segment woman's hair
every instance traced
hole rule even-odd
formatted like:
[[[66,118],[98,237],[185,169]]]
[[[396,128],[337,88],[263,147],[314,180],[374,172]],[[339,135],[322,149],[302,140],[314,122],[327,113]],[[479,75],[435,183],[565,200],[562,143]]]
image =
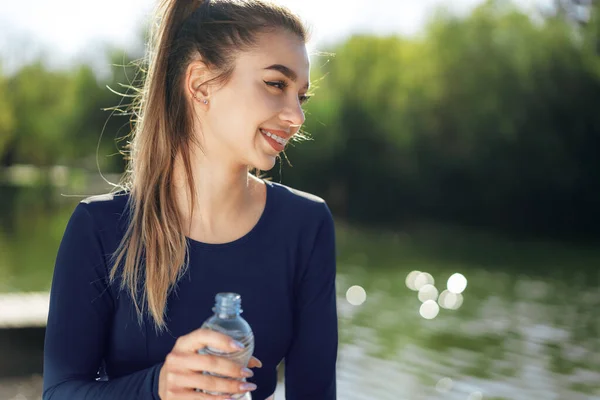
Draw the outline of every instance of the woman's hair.
[[[237,52],[250,50],[257,44],[258,34],[280,30],[285,30],[297,35],[306,44],[308,33],[299,18],[283,7],[261,0],[161,0],[156,9],[156,19],[150,30],[142,87],[137,89],[132,106],[134,116],[128,155],[128,164],[119,187],[128,190],[129,225],[119,246],[113,255],[110,280],[121,277],[120,290],[127,289],[134,303],[140,324],[146,312],[151,316],[158,332],[166,328],[165,317],[167,298],[187,268],[189,257],[183,221],[177,209],[172,183],[176,155],[181,155],[186,175],[187,195],[191,197],[190,215],[194,208],[194,180],[191,167],[190,150],[193,144],[199,145],[192,130],[193,110],[187,99],[183,83],[188,64],[199,56],[205,64],[219,73],[216,79],[225,84],[232,74]]]

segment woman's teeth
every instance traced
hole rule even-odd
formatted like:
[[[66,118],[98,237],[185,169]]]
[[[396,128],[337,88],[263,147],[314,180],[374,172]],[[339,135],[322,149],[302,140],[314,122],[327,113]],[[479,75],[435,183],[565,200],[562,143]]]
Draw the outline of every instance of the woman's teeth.
[[[287,144],[287,140],[262,129],[260,129],[261,133],[262,133],[278,142],[279,143],[283,145]]]

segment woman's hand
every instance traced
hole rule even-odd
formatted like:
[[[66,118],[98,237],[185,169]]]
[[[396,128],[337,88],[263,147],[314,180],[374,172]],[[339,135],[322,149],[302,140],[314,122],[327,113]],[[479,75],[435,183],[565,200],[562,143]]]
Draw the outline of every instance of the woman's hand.
[[[211,395],[199,392],[194,389],[212,392],[234,394],[243,393],[257,389],[254,384],[202,374],[203,371],[237,379],[253,376],[253,372],[226,358],[207,354],[198,354],[197,350],[208,346],[224,352],[238,351],[242,349],[236,346],[235,341],[228,336],[218,332],[201,328],[179,338],[172,350],[167,356],[160,372],[158,391],[161,400],[206,399],[214,400],[231,398],[226,395]],[[249,368],[262,367],[262,363],[257,359],[252,357],[248,365]]]

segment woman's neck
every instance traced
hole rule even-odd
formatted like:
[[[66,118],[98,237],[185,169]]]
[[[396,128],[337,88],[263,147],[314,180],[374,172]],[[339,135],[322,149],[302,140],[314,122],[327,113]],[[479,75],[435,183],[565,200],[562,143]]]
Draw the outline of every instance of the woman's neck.
[[[224,230],[249,211],[253,214],[256,203],[262,199],[262,182],[250,174],[247,166],[232,167],[222,162],[212,162],[204,157],[200,160],[192,158],[192,172],[194,179],[194,193],[189,192],[184,166],[181,158],[177,159],[174,168],[174,181],[175,195],[179,211],[185,227],[191,226],[191,230],[209,235],[220,235],[220,231]],[[191,204],[191,195],[195,201],[193,213],[190,214]]]

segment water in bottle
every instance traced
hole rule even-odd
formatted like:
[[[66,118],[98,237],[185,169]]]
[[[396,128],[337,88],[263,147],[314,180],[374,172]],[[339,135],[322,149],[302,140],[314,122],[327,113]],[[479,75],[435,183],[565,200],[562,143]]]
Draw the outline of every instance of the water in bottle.
[[[243,350],[231,352],[223,352],[219,350],[208,347],[198,350],[198,354],[210,354],[227,358],[234,361],[242,367],[247,367],[254,350],[254,336],[250,326],[241,316],[241,295],[234,293],[218,293],[215,297],[215,305],[213,309],[214,315],[212,316],[203,323],[202,328],[209,329],[220,332],[229,336],[246,346]],[[229,394],[232,398],[242,400],[251,400],[251,396],[249,392],[244,394]],[[235,379],[230,377],[224,377],[214,373],[204,372],[204,374],[230,379]],[[219,395],[226,394],[206,391],[201,391],[208,394]],[[234,378],[240,382],[245,382],[246,378]]]

